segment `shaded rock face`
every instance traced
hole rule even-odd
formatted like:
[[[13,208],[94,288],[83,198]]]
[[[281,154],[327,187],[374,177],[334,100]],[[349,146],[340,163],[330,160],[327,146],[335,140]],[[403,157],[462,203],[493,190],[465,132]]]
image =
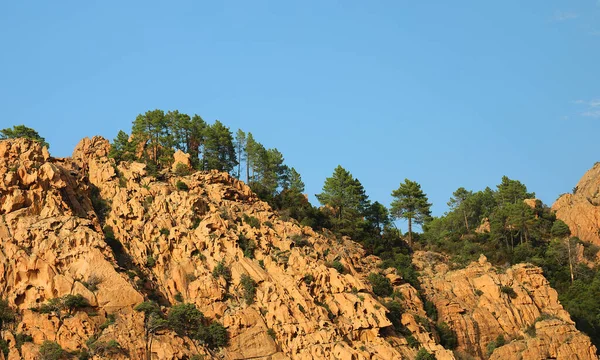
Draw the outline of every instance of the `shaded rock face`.
[[[385,306],[372,294],[366,277],[371,271],[380,272],[378,258],[365,256],[361,247],[347,239],[337,240],[334,236],[316,233],[294,221],[283,221],[243,183],[223,173],[207,172],[180,177],[165,172],[162,181],[147,176],[144,163],[116,163],[107,157],[111,145],[100,136],[80,141],[70,159],[54,159],[36,143],[26,140],[0,141],[0,175],[3,179],[0,190],[0,298],[5,298],[18,314],[17,322],[1,332],[9,347],[9,359],[36,359],[40,344],[47,340],[56,342],[69,352],[84,349],[91,339],[98,342],[118,341],[122,349],[110,359],[145,359],[144,315],[133,310],[136,305],[147,299],[157,300],[164,310],[181,300],[196,305],[206,317],[221,322],[228,330],[230,341],[226,348],[214,350],[167,330],[158,332],[150,348],[152,359],[188,359],[197,354],[224,359],[382,359],[413,358],[417,351],[403,336],[395,334]],[[400,321],[422,345],[441,359],[454,359],[453,355],[438,344],[436,335],[415,320],[426,313],[417,292],[390,269],[384,272],[403,296],[402,304],[405,310]],[[67,295],[82,295],[90,305],[80,310],[44,313],[39,311],[40,305]],[[240,280],[244,273],[257,283],[254,302],[246,303]],[[231,280],[213,276],[212,271],[219,262],[231,269]],[[34,341],[16,348],[16,333],[30,334]],[[347,269],[343,275],[326,264],[338,259]],[[178,181],[186,183],[188,191],[176,186]],[[91,354],[94,359],[107,358],[101,354]]]
[[[565,222],[569,227],[573,236],[576,236],[585,241],[600,245],[600,163],[596,163],[580,180],[574,190],[574,194],[563,194],[551,207],[556,213],[557,218]]]
[[[558,302],[558,295],[544,277],[540,268],[527,264],[519,264],[502,271],[493,267],[482,254],[480,260],[461,270],[450,270],[445,257],[431,252],[416,252],[413,261],[421,273],[420,279],[427,298],[434,303],[438,311],[439,320],[445,322],[456,332],[458,339],[458,352],[478,358],[503,359],[597,359],[596,350],[588,337],[577,330],[569,315]],[[499,336],[503,337],[506,344],[498,347],[494,346]]]

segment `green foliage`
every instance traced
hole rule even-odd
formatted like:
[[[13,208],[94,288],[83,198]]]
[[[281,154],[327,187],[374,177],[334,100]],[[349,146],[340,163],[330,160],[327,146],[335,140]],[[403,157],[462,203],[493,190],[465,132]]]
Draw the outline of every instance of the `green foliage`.
[[[159,232],[162,235],[169,236],[170,232],[170,230],[166,228],[161,228]]]
[[[247,305],[252,305],[250,304],[254,303],[254,299],[256,294],[256,288],[257,284],[256,283],[251,277],[246,274],[242,274],[241,276],[240,283],[242,287],[243,291],[243,297]]]
[[[300,234],[295,234],[290,237],[290,238],[292,242],[293,242],[295,247],[301,247],[310,246],[310,242],[306,239]]]
[[[16,344],[15,343],[16,348],[20,351],[23,344],[29,342],[33,342],[33,338],[31,335],[20,332],[14,335]]]
[[[177,190],[182,191],[189,191],[189,189],[188,185],[184,182],[180,180],[178,180],[175,185],[177,189]]]
[[[555,220],[550,231],[552,235],[559,238],[563,238],[567,237],[572,234],[571,233],[571,232],[568,225],[558,218],[557,220]]]
[[[256,217],[247,215],[248,214],[243,214],[243,221],[251,227],[256,229],[260,229],[261,222],[260,224],[260,222]]]
[[[517,297],[517,295],[513,288],[509,286],[503,285],[500,286],[500,291],[505,294],[507,294],[510,298],[514,298],[513,299]]]
[[[222,124],[220,121],[216,120],[214,124],[205,128],[203,135],[204,135],[204,151],[201,165],[203,170],[217,169],[215,170],[229,172],[238,164],[233,140],[233,136],[229,128]]]
[[[37,131],[24,125],[15,125],[11,128],[5,128],[0,131],[0,139],[27,138],[25,139],[33,140],[39,142],[41,146],[45,147],[49,149],[49,145],[44,138],[39,135]]]
[[[309,286],[314,282],[314,276],[311,274],[305,274],[303,278],[304,283]]]
[[[4,329],[4,325],[8,323],[11,323],[15,321],[15,312],[10,306],[7,300],[5,299],[0,299],[0,331]]]
[[[115,356],[123,352],[123,348],[121,346],[116,340],[113,339],[106,342],[104,341],[96,341],[90,344],[90,349],[93,353],[101,356],[110,358]]]
[[[46,340],[41,345],[39,350],[40,360],[60,360],[67,359],[70,357],[68,352],[63,349],[58,343]]]
[[[182,296],[181,292],[177,292],[174,296],[174,299],[179,302],[183,302],[184,301],[183,294]]]
[[[176,176],[186,176],[190,174],[190,170],[188,166],[182,163],[177,163],[175,167],[175,171],[174,172]]]
[[[409,240],[409,245],[412,246],[412,225],[413,221],[417,224],[422,225],[429,221],[431,217],[430,204],[426,195],[422,190],[420,184],[405,178],[404,183],[401,183],[398,189],[394,190],[391,195],[394,199],[391,204],[391,213],[395,218],[408,220]]]
[[[505,338],[501,333],[495,340],[490,342],[486,347],[487,352],[487,356],[490,356],[496,348],[500,347],[506,344]]]
[[[221,324],[217,322],[213,322],[208,326],[208,331],[209,337],[207,343],[211,348],[216,348],[228,346],[227,345],[229,341],[229,336],[226,328]]]
[[[156,264],[156,260],[153,256],[149,255],[146,260],[146,266],[149,268],[153,268]]]
[[[218,263],[217,264],[213,270],[212,275],[215,278],[223,277],[227,283],[231,283],[231,272],[229,268],[225,265],[223,261],[222,261]]]
[[[361,236],[356,236],[360,232],[364,214],[369,204],[368,198],[362,185],[349,171],[338,165],[334,170],[333,175],[326,179],[321,193],[316,195],[319,202],[326,207],[331,214],[331,220],[333,227],[337,233],[357,238]]]
[[[388,313],[386,315],[395,328],[397,332],[404,333],[404,327],[401,322],[401,318],[404,311],[403,307],[399,302],[395,301],[391,301],[383,304],[388,309]]]
[[[420,348],[416,355],[415,360],[434,360],[436,359],[435,355],[430,353],[424,348]]]
[[[108,314],[106,319],[104,323],[99,326],[99,328],[101,331],[107,328],[111,325],[115,323],[116,319],[116,315],[114,314]]]
[[[203,324],[204,316],[196,307],[195,304],[181,303],[173,306],[168,313],[167,318],[168,326],[180,336],[186,336],[191,337],[195,336],[198,329]]]
[[[251,259],[254,259],[254,253],[257,247],[255,242],[254,241],[247,238],[242,234],[238,234],[238,243],[243,252],[245,257],[247,257]]]
[[[70,311],[90,306],[89,302],[80,294],[74,295],[70,294],[63,297],[62,300],[64,307]]]
[[[62,311],[67,311],[71,313],[75,310],[91,306],[88,302],[83,296],[79,294],[75,295],[70,294],[59,298],[53,298],[44,303],[36,310],[43,314],[53,314],[59,317],[62,315]]]
[[[452,350],[456,348],[458,344],[457,334],[445,322],[441,322],[436,328],[438,333],[440,337],[440,343],[444,348]]]
[[[346,270],[343,264],[338,260],[334,260],[333,262],[329,263],[327,263],[327,266],[336,269],[340,274],[344,274]]]
[[[393,288],[390,280],[386,277],[378,273],[371,273],[368,275],[368,279],[372,287],[374,294],[381,297],[385,297],[390,296],[393,292]]]
[[[102,283],[102,279],[98,276],[93,274],[89,276],[87,281],[82,282],[83,285],[89,290],[95,293],[98,289],[98,285]]]
[[[10,348],[9,350],[8,342],[5,340],[1,338],[0,339],[0,350],[3,354],[5,359],[6,358],[7,358],[9,354]]]
[[[271,338],[275,340],[276,338],[276,332],[271,328],[270,327],[267,331],[267,333]]]

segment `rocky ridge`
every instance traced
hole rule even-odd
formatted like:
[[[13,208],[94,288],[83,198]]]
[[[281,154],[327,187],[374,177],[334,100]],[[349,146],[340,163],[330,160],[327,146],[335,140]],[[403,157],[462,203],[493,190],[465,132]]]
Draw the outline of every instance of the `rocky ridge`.
[[[569,227],[573,236],[577,236],[582,240],[600,246],[600,163],[596,163],[592,168],[585,173],[576,186],[572,194],[564,194],[560,196],[552,206],[552,208],[556,213],[557,218],[563,220]]]
[[[2,296],[18,311],[18,323],[2,333],[9,346],[8,359],[36,359],[40,343],[46,340],[54,341],[69,351],[81,350],[91,338],[96,342],[116,340],[122,349],[111,358],[145,359],[144,315],[132,309],[146,299],[154,299],[165,308],[182,300],[196,305],[206,317],[220,321],[229,330],[229,346],[220,350],[212,350],[169,331],[158,332],[151,347],[152,359],[188,359],[197,354],[224,359],[311,359],[315,358],[370,359],[413,358],[417,351],[403,336],[395,335],[385,307],[371,292],[365,277],[372,271],[379,271],[377,258],[364,256],[364,251],[353,242],[317,233],[292,221],[283,221],[243,183],[221,172],[199,172],[180,177],[165,173],[160,180],[146,175],[145,165],[138,163],[116,163],[107,157],[110,144],[104,138],[83,139],[75,149],[72,158],[54,159],[35,142],[21,139],[0,142],[1,208],[2,219],[0,223]],[[416,289],[403,282],[391,269],[385,273],[394,280],[396,290],[404,294],[406,313],[402,319],[421,345],[441,359],[454,359],[453,354],[437,343],[435,334],[415,324],[411,314],[425,314]],[[89,308],[67,314],[42,313],[38,310],[41,305],[69,294],[83,296],[90,304]],[[255,301],[249,305],[244,301],[240,281],[243,273],[257,283]],[[213,270],[220,263],[231,269],[231,281],[212,276]],[[14,335],[21,333],[31,335],[33,341],[18,347]],[[337,260],[347,269],[342,274],[329,265]],[[99,284],[91,289],[92,279]],[[101,353],[92,358],[103,358]]]
[[[211,350],[202,344],[168,330],[157,332],[149,351],[152,359],[190,359],[195,355],[219,359],[413,359],[420,345],[440,359],[455,359],[454,353],[443,348],[418,292],[391,269],[379,269],[380,259],[366,254],[357,243],[304,227],[292,220],[283,220],[242,182],[220,172],[181,173],[189,158],[179,153],[171,172],[149,177],[143,163],[116,163],[108,157],[109,142],[101,137],[81,140],[71,158],[55,159],[36,142],[23,139],[0,141],[0,296],[17,310],[17,321],[3,329],[2,336],[8,343],[8,359],[38,359],[40,345],[48,339],[73,352],[115,340],[120,344],[119,351],[108,356],[97,350],[90,358],[145,359],[144,315],[133,308],[148,298],[157,301],[165,310],[179,302],[194,303],[205,317],[219,321],[227,328],[230,338],[228,347]],[[484,261],[453,272],[441,261],[430,262],[429,255],[418,253],[415,257],[425,294],[436,305],[440,318],[457,332],[460,352],[487,359],[485,345],[501,333],[511,342],[493,351],[492,357],[518,358],[534,347],[534,354],[573,359],[593,359],[595,351],[588,338],[576,330],[539,269],[520,264],[501,274]],[[384,304],[392,299],[375,297],[366,278],[372,272],[380,272],[390,280],[403,310],[399,321],[405,332],[395,331]],[[66,295],[82,295],[90,306],[66,313],[38,311],[41,306]],[[241,276],[248,276],[257,284],[253,303],[245,302]],[[518,296],[508,300],[498,289],[498,284],[510,284]],[[220,263],[231,270],[231,279],[213,276],[213,271]],[[521,334],[532,323],[538,336],[533,338]],[[19,345],[18,334],[28,334],[33,340]],[[338,261],[346,269],[340,273],[330,265]],[[472,292],[475,288],[483,290],[482,296]]]

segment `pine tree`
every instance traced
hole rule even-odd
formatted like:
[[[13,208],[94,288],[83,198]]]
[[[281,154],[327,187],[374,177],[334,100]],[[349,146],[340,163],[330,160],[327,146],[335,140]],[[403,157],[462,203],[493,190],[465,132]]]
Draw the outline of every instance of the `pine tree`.
[[[0,139],[24,138],[36,141],[40,143],[44,147],[49,149],[49,145],[44,138],[39,135],[37,131],[24,125],[16,125],[12,128],[7,128],[0,130]]]
[[[130,141],[128,134],[121,130],[114,139],[109,152],[109,156],[115,159],[116,163],[119,163],[121,161],[131,161],[136,160],[136,153],[135,155],[136,147],[135,142]]]
[[[220,171],[231,172],[237,164],[235,149],[233,142],[233,136],[230,129],[217,120],[214,124],[206,129],[204,147],[204,169],[207,170],[215,169]]]
[[[243,130],[239,129],[236,133],[235,140],[235,146],[237,154],[238,162],[237,178],[240,179],[241,177],[241,164],[243,160],[247,162],[246,149],[246,134]]]
[[[430,219],[431,215],[430,209],[431,205],[428,201],[426,194],[422,190],[420,184],[405,178],[404,183],[401,183],[398,189],[394,190],[391,195],[395,198],[391,205],[391,213],[396,218],[403,218],[408,220],[409,241],[409,246],[412,246],[412,223],[415,222],[417,224],[422,225]]]
[[[357,179],[353,178],[351,173],[338,164],[331,177],[327,178],[323,187],[322,193],[315,195],[321,204],[330,208],[333,216],[332,222],[336,230],[345,235],[352,234],[356,234],[356,230],[366,209],[369,204],[368,198],[362,185]]]

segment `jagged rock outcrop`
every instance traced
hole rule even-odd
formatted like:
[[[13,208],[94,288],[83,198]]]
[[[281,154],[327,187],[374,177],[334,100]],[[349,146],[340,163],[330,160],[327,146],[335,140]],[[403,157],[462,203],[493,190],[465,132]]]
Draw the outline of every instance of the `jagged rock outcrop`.
[[[419,292],[392,269],[380,269],[381,260],[367,255],[358,244],[281,219],[242,182],[220,172],[198,172],[182,177],[183,171],[165,170],[156,177],[148,176],[145,163],[116,163],[108,157],[110,142],[100,137],[80,141],[71,158],[55,159],[35,142],[27,140],[0,141],[0,290],[0,294],[18,314],[15,323],[5,327],[0,336],[9,344],[8,360],[37,359],[41,343],[52,340],[70,352],[92,349],[90,358],[145,359],[147,346],[152,359],[189,359],[195,355],[223,359],[412,359],[422,346],[441,360],[453,360],[455,354],[439,345],[439,337],[426,312]],[[423,264],[424,288],[438,307],[441,318],[456,329],[467,329],[459,334],[460,349],[484,358],[482,346],[500,332],[512,338],[544,312],[552,317],[534,324],[538,337],[513,341],[492,353],[492,357],[509,350],[526,354],[534,349],[548,350],[548,356],[567,356],[589,344],[587,337],[577,332],[539,271],[522,265],[499,275],[490,265],[479,264],[464,274],[444,270],[437,274]],[[181,301],[195,304],[205,317],[222,323],[230,336],[229,345],[217,350],[167,329],[157,331],[150,346],[144,328],[144,315],[133,308],[149,298],[159,303],[165,314],[170,306]],[[374,296],[367,277],[372,271],[386,276],[394,287],[394,299]],[[42,310],[54,300],[80,294],[87,304],[82,309]],[[485,291],[476,301],[458,286],[469,280]],[[519,297],[509,300],[498,294],[497,284],[511,282]],[[255,295],[248,300],[241,279],[247,276],[256,283]],[[109,356],[94,348],[94,344],[105,344],[118,342]],[[232,271],[230,278],[212,275],[219,263]],[[385,306],[396,300],[402,310],[395,319]],[[484,334],[469,330],[485,326],[501,326]],[[331,265],[338,261],[346,269],[341,273]],[[595,351],[592,347],[578,356],[582,359]],[[23,334],[33,339],[22,344]],[[525,297],[525,288],[534,293]]]
[[[600,245],[600,163],[596,163],[590,170],[588,170],[580,180],[575,188],[573,194],[564,194],[560,196],[552,206],[552,210],[556,212],[557,218],[565,222],[569,227],[573,236],[577,236],[584,241],[590,242],[596,245]]]
[[[589,337],[578,331],[569,315],[559,303],[557,293],[544,277],[540,268],[527,264],[519,264],[502,271],[492,266],[482,254],[479,261],[459,270],[451,270],[447,259],[439,254],[428,252],[416,252],[413,261],[420,271],[422,286],[428,299],[434,303],[438,311],[440,321],[446,322],[456,333],[458,338],[458,351],[479,358],[502,359],[597,359],[595,346],[591,344]],[[503,337],[506,344],[498,347],[494,346],[499,336]]]
[[[69,351],[78,351],[97,343],[117,341],[121,347],[110,358],[145,359],[144,316],[132,308],[150,297],[165,307],[182,300],[196,305],[206,317],[221,322],[229,331],[229,346],[219,351],[212,350],[167,330],[158,332],[151,347],[152,359],[187,359],[196,354],[225,359],[314,359],[318,358],[371,359],[412,358],[417,352],[404,337],[394,332],[385,307],[371,292],[366,277],[371,271],[380,272],[377,257],[365,257],[361,247],[346,239],[340,242],[333,236],[317,233],[292,221],[283,221],[243,183],[223,173],[207,172],[178,177],[171,173],[162,173],[160,181],[147,175],[144,163],[116,163],[107,157],[111,145],[104,138],[95,137],[80,141],[70,159],[54,159],[35,142],[24,140],[0,141],[0,175],[3,180],[0,190],[0,293],[18,313],[17,324],[1,333],[10,347],[8,359],[35,359],[41,342],[54,341]],[[417,291],[390,270],[385,271],[404,296],[402,322],[422,345],[441,359],[454,359],[453,355],[438,344],[436,335],[414,321],[416,316],[426,316]],[[90,304],[84,310],[39,311],[41,305],[68,295],[81,295]],[[254,303],[246,304],[240,280],[243,274],[251,277],[257,284]],[[231,280],[213,276],[213,269],[220,263],[231,269]],[[16,334],[28,334],[34,341],[17,346]],[[342,274],[328,265],[336,259],[348,270]],[[101,354],[91,355],[96,359],[104,358]]]

